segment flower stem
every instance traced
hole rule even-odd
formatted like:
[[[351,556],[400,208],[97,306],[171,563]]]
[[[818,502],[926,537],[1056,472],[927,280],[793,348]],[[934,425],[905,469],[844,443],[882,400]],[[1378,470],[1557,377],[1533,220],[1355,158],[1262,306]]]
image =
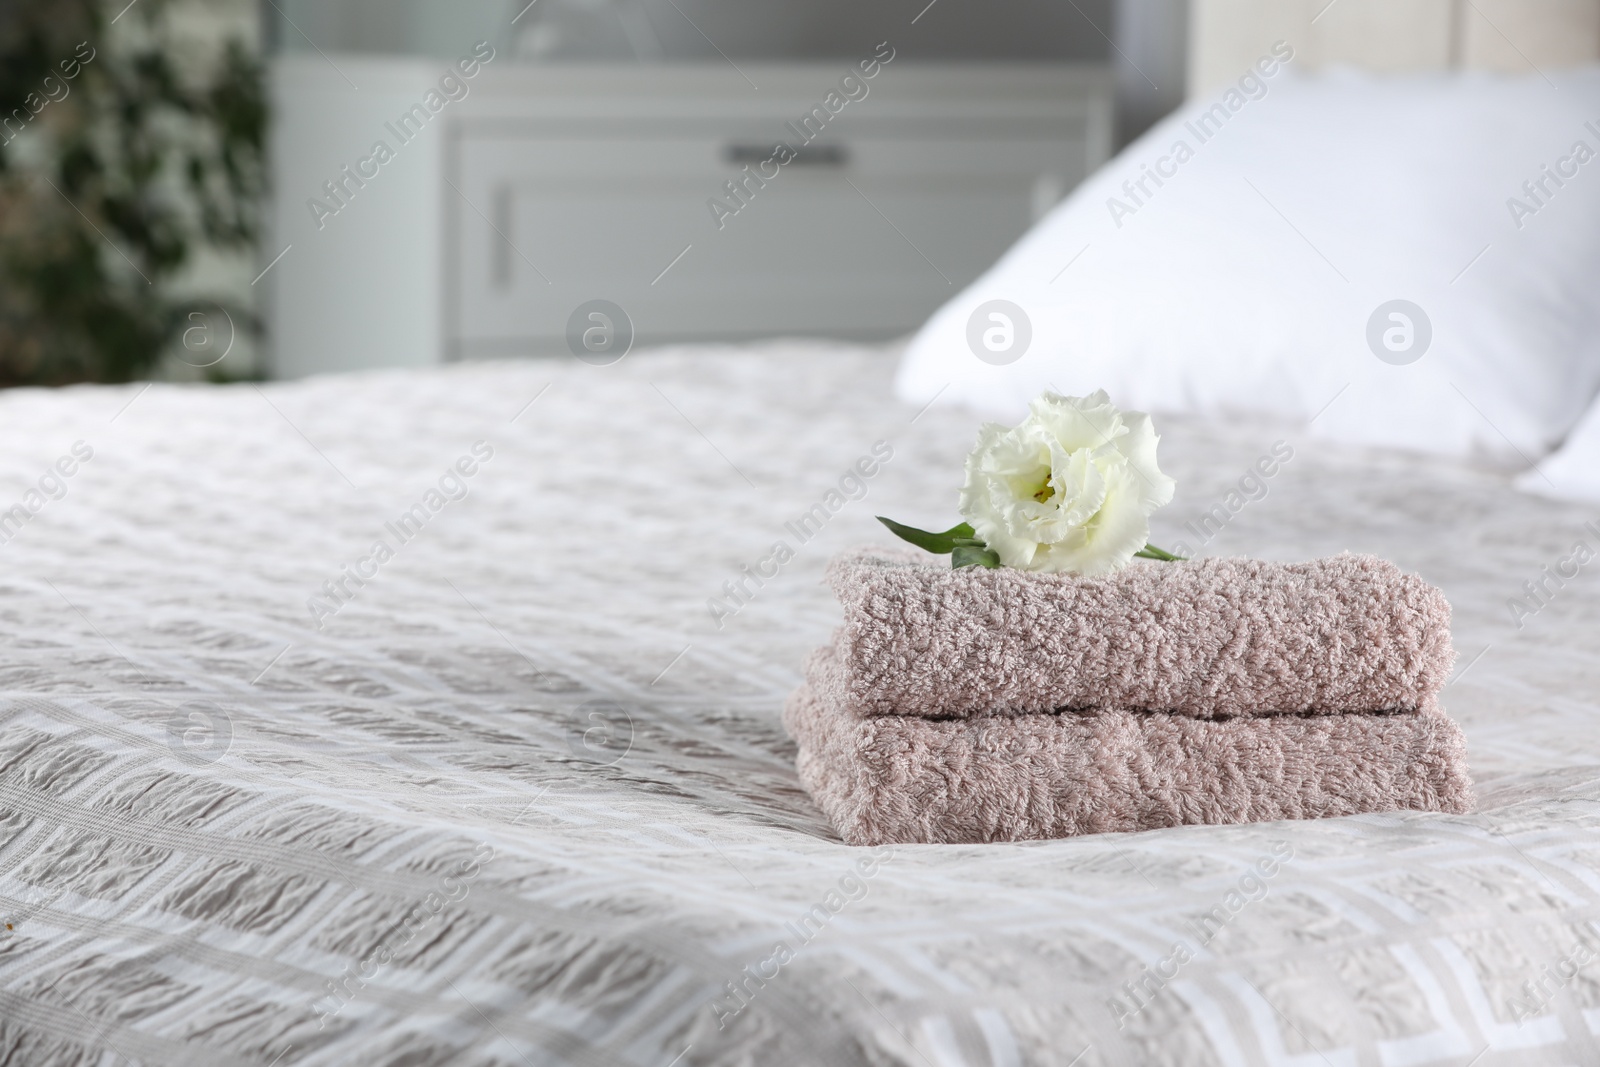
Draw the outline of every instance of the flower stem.
[[[1187,558],[1167,552],[1153,545],[1147,543],[1144,548],[1134,553],[1135,558],[1146,558],[1167,561],[1182,561]]]

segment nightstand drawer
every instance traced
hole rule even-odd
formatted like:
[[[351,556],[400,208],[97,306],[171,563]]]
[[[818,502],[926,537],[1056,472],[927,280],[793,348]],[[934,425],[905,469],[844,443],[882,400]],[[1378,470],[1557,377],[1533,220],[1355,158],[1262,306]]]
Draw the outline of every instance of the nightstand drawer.
[[[983,271],[1104,155],[1108,100],[1086,89],[1066,94],[1057,72],[1037,72],[1033,95],[1001,100],[916,93],[928,70],[903,69],[895,93],[875,91],[807,145],[792,116],[806,114],[805,98],[764,75],[762,101],[690,99],[654,117],[573,102],[574,114],[564,115],[542,100],[539,114],[468,119],[455,130],[446,158],[447,339],[454,359],[564,350],[567,319],[579,303],[612,300],[629,313],[639,344],[697,338],[734,340],[777,333],[882,338],[910,331],[955,291]],[[791,159],[773,148],[781,142],[800,151]]]

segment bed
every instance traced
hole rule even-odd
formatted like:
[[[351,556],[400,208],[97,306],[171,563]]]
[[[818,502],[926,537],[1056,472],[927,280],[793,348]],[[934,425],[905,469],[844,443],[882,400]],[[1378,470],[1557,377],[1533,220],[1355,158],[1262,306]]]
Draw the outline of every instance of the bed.
[[[835,550],[884,539],[873,513],[935,520],[974,431],[968,413],[894,401],[895,349],[778,341],[756,347],[638,352],[610,368],[528,360],[218,388],[154,385],[0,395],[0,452],[14,497],[81,441],[91,452],[2,547],[0,680],[0,1064],[150,1064],[847,1065],[1570,1064],[1600,1061],[1600,750],[1597,605],[1586,575],[1520,618],[1507,602],[1589,534],[1583,506],[1527,496],[1489,466],[1316,441],[1290,422],[1161,418],[1162,460],[1180,490],[1153,530],[1169,542],[1277,441],[1294,451],[1265,494],[1231,517],[1205,551],[1291,559],[1352,549],[1385,554],[1443,587],[1454,607],[1459,666],[1444,703],[1466,728],[1479,804],[1470,816],[1399,814],[980,846],[845,847],[799,787],[779,715],[804,658],[838,619],[820,572]],[[879,474],[803,545],[786,528],[880,440],[893,450]],[[796,554],[727,615],[709,605],[782,538]]]

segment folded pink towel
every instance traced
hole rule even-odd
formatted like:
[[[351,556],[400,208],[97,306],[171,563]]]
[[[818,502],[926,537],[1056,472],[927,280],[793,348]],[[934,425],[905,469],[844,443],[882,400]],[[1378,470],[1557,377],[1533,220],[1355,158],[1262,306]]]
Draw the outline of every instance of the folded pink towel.
[[[1296,564],[1226,558],[1174,562],[1137,561],[1109,576],[1094,578],[972,567],[957,571],[925,554],[863,551],[837,558],[827,576],[844,607],[845,620],[834,641],[844,669],[837,700],[845,710],[866,715],[952,716],[1038,713],[1067,708],[1125,708],[1203,717],[1278,713],[1342,713],[1420,709],[1441,690],[1453,665],[1449,604],[1438,589],[1382,559],[1348,554]]]
[[[1137,831],[1169,826],[1300,819],[1399,809],[1464,813],[1473,803],[1464,742],[1457,725],[1430,700],[1419,711],[1338,715],[1285,715],[1207,720],[1184,715],[1116,710],[941,720],[899,716],[862,717],[821,698],[839,661],[826,653],[811,660],[808,683],[790,697],[783,719],[798,744],[800,780],[846,842],[855,845],[894,843],[961,843],[1056,838],[1091,833]]]

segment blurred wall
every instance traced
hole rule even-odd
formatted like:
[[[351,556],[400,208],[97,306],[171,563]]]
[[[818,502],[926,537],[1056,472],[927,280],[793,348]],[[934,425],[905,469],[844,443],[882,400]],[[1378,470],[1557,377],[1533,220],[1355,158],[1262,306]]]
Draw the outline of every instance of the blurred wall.
[[[1277,39],[1293,45],[1298,62],[1310,69],[1341,63],[1377,71],[1479,69],[1513,73],[1593,62],[1600,57],[1600,0],[1191,0],[1188,75],[1189,94],[1205,94],[1232,81]]]

